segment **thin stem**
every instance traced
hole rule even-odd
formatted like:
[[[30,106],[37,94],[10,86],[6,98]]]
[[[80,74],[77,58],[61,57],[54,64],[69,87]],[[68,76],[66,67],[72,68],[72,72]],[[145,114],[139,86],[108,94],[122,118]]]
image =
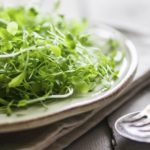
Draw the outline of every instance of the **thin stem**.
[[[1,23],[5,25],[9,24],[7,23],[9,22],[5,20],[0,18],[0,23]]]
[[[61,99],[66,98],[72,95],[74,91],[73,88],[68,88],[68,93],[61,95],[54,95],[41,97],[34,99],[29,100],[27,103],[27,104],[31,104],[39,102],[44,101],[48,99],[58,99],[56,98]]]
[[[40,47],[33,46],[28,48],[22,49],[19,51],[15,53],[4,54],[0,55],[0,58],[9,58],[14,57],[26,52],[34,50],[42,50],[44,48],[48,48],[51,46],[47,45],[45,46],[38,46]]]

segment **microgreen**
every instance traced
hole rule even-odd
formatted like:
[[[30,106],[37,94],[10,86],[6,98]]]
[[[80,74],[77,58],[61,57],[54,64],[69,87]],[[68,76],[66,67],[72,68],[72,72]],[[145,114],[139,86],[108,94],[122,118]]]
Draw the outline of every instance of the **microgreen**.
[[[97,85],[101,85],[101,91],[109,90],[114,80],[118,78],[119,71],[118,71],[117,67],[119,60],[115,60],[119,47],[118,41],[111,39],[107,41],[101,46],[96,45],[91,39],[93,35],[89,34],[87,31],[87,21],[66,20],[65,16],[59,14],[51,15],[42,16],[40,12],[32,8],[16,7],[18,8],[0,8],[0,109],[9,114],[13,113],[13,109],[28,107],[31,105],[41,102],[67,98],[74,94],[85,94],[94,90]],[[59,4],[58,1],[55,5],[55,9],[58,9]]]

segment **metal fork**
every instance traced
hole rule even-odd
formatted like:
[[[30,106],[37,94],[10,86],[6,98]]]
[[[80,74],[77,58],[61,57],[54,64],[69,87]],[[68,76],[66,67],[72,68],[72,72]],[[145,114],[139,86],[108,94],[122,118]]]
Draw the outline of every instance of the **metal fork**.
[[[134,116],[130,118],[127,118],[123,121],[126,122],[132,122],[132,126],[138,126],[136,127],[140,126],[138,127],[143,126],[149,124],[150,124],[150,105],[149,105],[145,107],[144,110]]]
[[[128,114],[118,119],[115,124],[115,127],[119,134],[127,138],[138,141],[143,142],[145,142],[150,143],[150,105],[149,105],[145,107],[143,111],[139,112],[136,112]]]

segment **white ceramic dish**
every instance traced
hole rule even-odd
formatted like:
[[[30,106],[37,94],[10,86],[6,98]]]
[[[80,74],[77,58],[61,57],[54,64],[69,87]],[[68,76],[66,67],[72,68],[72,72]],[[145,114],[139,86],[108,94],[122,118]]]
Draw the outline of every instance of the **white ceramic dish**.
[[[5,114],[0,114],[0,133],[4,132],[8,132],[17,131],[39,127],[45,125],[50,124],[62,119],[85,112],[89,111],[98,107],[103,108],[110,103],[116,99],[125,89],[131,81],[133,77],[136,70],[137,64],[137,54],[135,49],[132,43],[121,34],[117,31],[107,26],[103,25],[98,25],[100,26],[93,28],[95,29],[91,31],[96,35],[94,36],[98,36],[102,39],[105,40],[109,38],[114,38],[120,41],[120,42],[124,48],[125,52],[125,55],[124,60],[121,66],[120,67],[120,75],[118,81],[117,79],[112,87],[112,88],[107,91],[103,93],[100,93],[97,91],[92,92],[88,94],[76,97],[72,97],[67,99],[61,100],[57,100],[53,102],[48,104],[48,109],[46,109],[40,106],[32,106],[26,109],[17,111],[10,116],[6,116]]]

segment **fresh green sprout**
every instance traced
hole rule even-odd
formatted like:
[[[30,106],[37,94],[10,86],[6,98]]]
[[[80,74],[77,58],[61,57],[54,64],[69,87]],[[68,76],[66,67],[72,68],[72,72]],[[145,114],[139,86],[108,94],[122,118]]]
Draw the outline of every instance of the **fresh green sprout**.
[[[90,37],[94,36],[87,33],[87,22],[85,21],[68,20],[57,12],[57,14],[53,15],[42,16],[38,11],[33,8],[28,9],[23,7],[19,7],[15,8],[0,8],[0,111],[10,115],[14,109],[24,108],[37,103],[54,100],[63,99],[69,97],[74,94],[85,94],[94,90],[97,85],[101,85],[101,92],[109,89],[114,80],[118,78],[119,71],[117,69],[118,63],[115,59],[119,48],[119,44],[116,40],[110,39],[103,45],[101,47],[96,45]],[[56,3],[55,9],[58,9],[60,3]]]

